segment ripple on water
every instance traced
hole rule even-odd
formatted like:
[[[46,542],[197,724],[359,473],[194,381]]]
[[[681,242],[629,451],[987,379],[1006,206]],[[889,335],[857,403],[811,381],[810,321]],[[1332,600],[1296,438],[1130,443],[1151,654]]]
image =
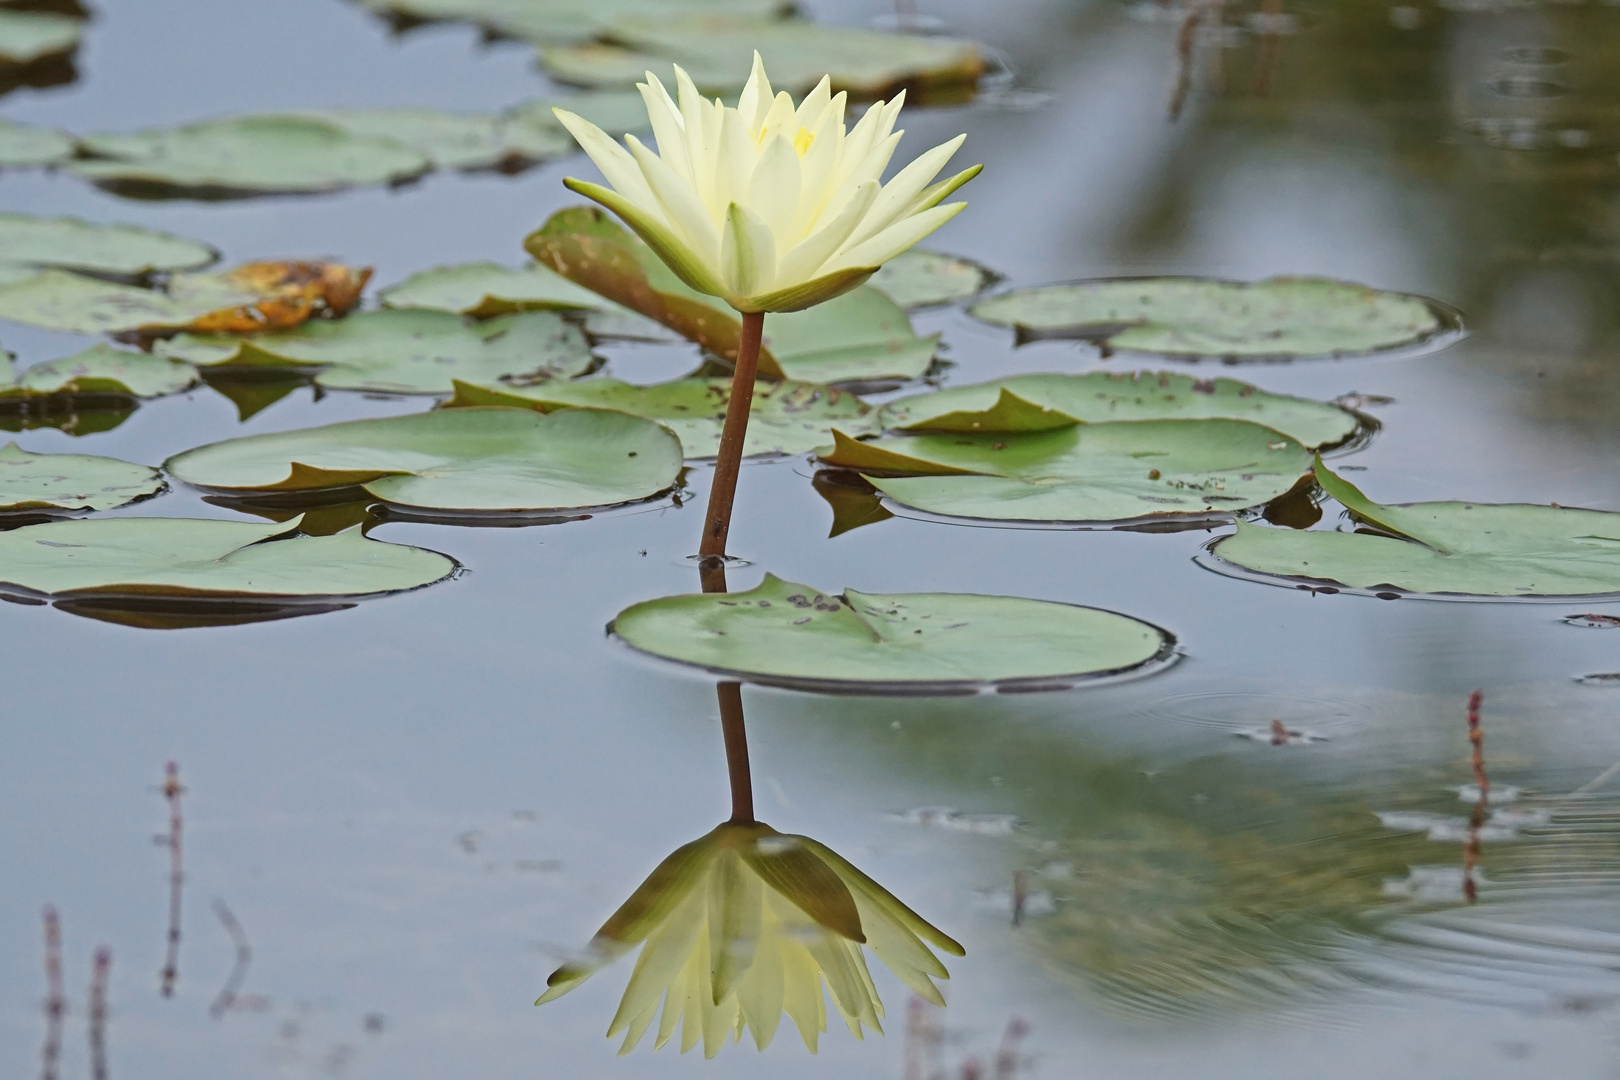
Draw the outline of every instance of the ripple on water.
[[[1262,742],[1312,743],[1325,740],[1363,724],[1373,718],[1374,710],[1365,702],[1328,697],[1304,697],[1280,691],[1258,690],[1231,690],[1182,693],[1159,698],[1147,708],[1151,718],[1223,729],[1233,734]],[[1278,740],[1279,729],[1290,737]]]

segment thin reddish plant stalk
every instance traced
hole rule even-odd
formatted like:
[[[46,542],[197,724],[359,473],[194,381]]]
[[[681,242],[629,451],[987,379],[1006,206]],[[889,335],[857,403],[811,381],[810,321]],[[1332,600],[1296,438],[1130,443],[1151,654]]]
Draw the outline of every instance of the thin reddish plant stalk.
[[[104,946],[95,951],[89,995],[89,1025],[88,1040],[92,1080],[107,1080],[108,1072],[106,1049],[107,993],[112,958],[110,949]]]
[[[731,824],[751,824],[755,822],[750,763],[739,682],[721,682],[717,689],[732,800]]]
[[[47,996],[45,1004],[47,1024],[46,1037],[42,1053],[42,1080],[57,1080],[61,1049],[63,1020],[67,1009],[61,954],[61,933],[59,917],[54,907],[48,906],[43,910],[44,938],[44,966],[47,979]]]
[[[1483,698],[1481,691],[1475,689],[1469,697],[1467,712],[1468,735],[1471,746],[1471,764],[1478,792],[1478,796],[1470,816],[1470,825],[1464,848],[1463,889],[1466,902],[1470,904],[1477,902],[1478,888],[1475,873],[1481,850],[1479,834],[1488,807],[1489,783],[1484,767],[1483,746],[1483,733],[1480,722],[1480,712]]]
[[[743,313],[742,328],[729,401],[709,497],[699,555],[709,559],[724,559],[733,507],[751,405],[763,332],[764,313]]]
[[[181,797],[185,790],[180,781],[177,762],[167,762],[163,791],[169,810],[169,830],[166,839],[170,857],[170,882],[169,915],[165,964],[161,973],[161,992],[164,997],[172,997],[178,974],[178,956],[181,938],[182,893],[184,877],[183,868]]]

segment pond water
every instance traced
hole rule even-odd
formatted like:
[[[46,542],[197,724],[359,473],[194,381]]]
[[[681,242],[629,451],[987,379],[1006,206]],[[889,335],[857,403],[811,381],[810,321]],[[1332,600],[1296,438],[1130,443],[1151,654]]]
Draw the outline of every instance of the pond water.
[[[698,587],[691,563],[709,468],[690,470],[686,497],[539,528],[472,528],[389,522],[372,535],[449,553],[470,570],[452,583],[330,614],[243,626],[158,632],[3,604],[4,741],[0,772],[0,1074],[35,1075],[46,1028],[39,910],[60,911],[69,997],[63,1075],[88,1075],[85,1027],[92,950],[112,949],[107,1052],[113,1077],[914,1077],[988,1075],[1009,1021],[1028,1026],[1012,1074],[1056,1078],[1615,1077],[1620,1044],[1620,690],[1584,676],[1620,671],[1620,630],[1563,620],[1618,604],[1474,603],[1320,595],[1212,574],[1194,561],[1218,530],[1156,533],[964,527],[901,515],[827,540],[831,516],[802,457],[744,465],[731,541],[733,588],[751,588],[764,570],[826,590],[976,592],[1075,602],[1132,614],[1176,635],[1181,661],[1142,679],[1054,693],[907,700],[743,688],[760,818],[838,850],[967,948],[949,963],[948,1009],[911,1011],[899,981],[873,966],[889,1034],[857,1043],[834,1020],[815,1057],[786,1029],[763,1054],[745,1042],[712,1059],[605,1041],[629,962],[538,1010],[535,995],[662,858],[724,820],[730,805],[713,680],[635,656],[601,629],[625,605]],[[1334,462],[1383,502],[1454,498],[1619,509],[1620,8],[1611,4],[1289,4],[1283,21],[1235,3],[1200,48],[1181,117],[1169,120],[1177,19],[1146,3],[928,0],[924,12],[1001,52],[1016,83],[969,106],[907,112],[908,154],[966,130],[970,208],[929,244],[985,262],[1017,285],[1118,274],[1325,275],[1438,298],[1464,312],[1469,338],[1430,355],[1221,368],[1269,390],[1320,399],[1361,393],[1384,426],[1368,447]],[[331,0],[101,4],[71,85],[7,95],[0,114],[75,131],[122,130],[236,110],[408,104],[492,111],[547,91],[526,46],[440,25],[396,37],[359,7]],[[379,285],[445,262],[521,259],[520,238],[572,198],[559,179],[591,168],[580,158],[511,176],[440,173],[398,190],[218,203],[129,201],[47,171],[0,173],[0,209],[144,224],[215,243],[226,259],[331,255],[374,266]],[[429,401],[298,390],[243,422],[231,401],[207,388],[146,404],[116,430],[75,438],[47,428],[18,436],[27,450],[96,452],[148,464],[217,438],[425,409]],[[946,308],[917,315],[919,332],[943,332],[953,385],[1015,372],[1129,369],[1074,341],[1014,345],[1011,333]],[[185,887],[176,993],[159,995],[169,900],[162,768],[175,760],[185,785]],[[1480,830],[1476,904],[1462,899],[1472,780],[1464,705],[1477,687],[1496,809]],[[605,346],[608,373],[636,382],[675,377],[697,361],[685,346]],[[25,365],[74,352],[89,340],[4,324],[0,339]],[[252,950],[233,1007],[209,1015],[237,955],[214,902],[232,912]],[[122,514],[240,517],[182,488]],[[805,5],[823,21],[869,23],[884,5],[830,0]]]

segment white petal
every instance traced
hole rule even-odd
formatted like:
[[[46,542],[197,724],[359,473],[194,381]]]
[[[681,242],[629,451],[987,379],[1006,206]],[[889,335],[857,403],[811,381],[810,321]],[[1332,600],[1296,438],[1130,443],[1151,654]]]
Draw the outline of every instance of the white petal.
[[[880,190],[877,182],[873,179],[860,186],[839,215],[832,219],[808,238],[792,248],[780,259],[777,270],[777,288],[784,288],[800,282],[812,280],[824,264],[845,242],[860,223]]]
[[[628,152],[598,127],[583,118],[565,110],[554,108],[553,113],[585,151],[614,189],[630,201],[663,219],[663,215],[633,158]]]
[[[805,238],[823,217],[832,189],[832,180],[840,158],[844,136],[840,117],[831,105],[823,113],[819,124],[813,130],[813,141],[801,161],[802,183],[799,202],[790,234],[795,243]],[[839,94],[835,107],[841,107],[843,95]]]
[[[722,279],[733,295],[743,298],[770,291],[774,282],[776,257],[773,236],[768,226],[745,207],[733,202],[729,208],[721,244]]]
[[[857,267],[876,267],[913,246],[945,223],[966,207],[965,201],[929,209],[895,223],[876,235],[834,257],[822,272],[829,273],[841,269]]]
[[[687,73],[677,64],[674,69],[677,83],[678,104],[682,117],[688,159],[696,191],[710,213],[712,219],[718,221],[722,207],[715,204],[713,192],[713,151],[715,143],[709,130],[708,118],[709,108]]]
[[[626,135],[626,141],[653,194],[663,209],[665,217],[684,238],[692,249],[712,267],[718,262],[718,232],[692,186],[665,161],[651,152],[633,135]]]
[[[763,141],[777,134],[785,134],[791,139],[796,133],[797,127],[793,102],[791,96],[785,91],[778,94],[771,104],[762,121],[750,130],[757,140]]]
[[[950,141],[928,151],[909,164],[884,186],[880,195],[862,224],[851,237],[849,243],[853,245],[873,236],[895,222],[910,209],[919,196],[964,142],[966,135],[960,135]]]
[[[759,52],[755,49],[751,74],[739,98],[737,109],[750,130],[758,130],[763,118],[763,114],[774,96],[773,91]]]
[[[747,192],[746,205],[763,220],[772,231],[778,250],[784,250],[793,242],[790,234],[793,218],[798,206],[801,187],[801,161],[798,154],[786,137],[779,134],[770,139],[754,168]]]
[[[690,183],[692,175],[690,160],[687,154],[683,122],[679,110],[657,78],[649,70],[646,74],[647,82],[637,85],[645,104],[658,148],[659,156]]]
[[[758,151],[751,134],[745,128],[741,117],[735,110],[723,109],[720,113],[720,125],[714,170],[713,191],[709,205],[717,221],[732,202],[746,202],[752,176],[758,157]]]
[[[831,100],[830,77],[824,75],[822,79],[810,93],[806,95],[796,111],[795,116],[799,127],[812,129]]]

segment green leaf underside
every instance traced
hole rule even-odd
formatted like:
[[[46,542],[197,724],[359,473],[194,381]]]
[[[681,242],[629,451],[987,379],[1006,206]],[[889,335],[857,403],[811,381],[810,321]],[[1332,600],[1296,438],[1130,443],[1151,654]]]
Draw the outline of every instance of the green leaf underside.
[[[436,168],[469,170],[535,162],[571,155],[576,147],[564,132],[498,116],[451,112],[424,108],[334,108],[299,110],[285,115],[328,123],[355,137],[399,143],[427,157]]]
[[[61,162],[73,156],[76,144],[70,136],[55,130],[27,125],[0,118],[0,167],[20,167],[46,165]]]
[[[442,580],[453,572],[456,564],[445,556],[419,548],[368,540],[356,531],[321,537],[294,536],[295,521],[287,524],[164,518],[109,518],[46,523],[0,533],[0,583],[61,598],[103,595],[235,598],[305,598],[372,595],[416,588]]]
[[[156,469],[106,457],[71,454],[30,454],[11,443],[0,449],[0,513],[37,510],[80,511],[107,510],[158,494],[166,485]],[[4,564],[0,564],[0,575],[6,574]]]
[[[809,91],[825,75],[830,76],[834,93],[843,90],[858,98],[881,97],[902,86],[971,84],[982,74],[985,60],[974,42],[943,37],[887,33],[866,29],[787,20],[661,15],[615,18],[599,42],[541,47],[541,64],[548,74],[562,82],[591,87],[632,86],[649,68],[663,76],[673,62],[682,65],[702,91],[716,95],[740,90],[749,75],[753,52],[759,50],[776,88],[798,94]]]
[[[1289,436],[1309,448],[1339,444],[1355,433],[1360,423],[1354,415],[1333,404],[1267,393],[1239,380],[1222,378],[1202,380],[1183,374],[1144,372],[1125,373],[1095,372],[1081,375],[1029,374],[900,399],[884,407],[880,419],[883,428],[919,432],[1016,433],[1062,427],[1075,422],[1168,419],[1228,419],[1253,421]]]
[[[96,224],[69,217],[48,218],[0,212],[0,263],[29,266],[84,270],[133,278],[154,272],[197,269],[215,261],[218,253],[209,245],[137,226]],[[5,129],[0,126],[0,164],[5,163],[4,150]]]
[[[233,439],[184,452],[164,463],[169,472],[184,483],[220,491],[306,491],[359,486],[379,498],[398,505],[450,511],[526,511],[587,509],[647,499],[668,490],[676,482],[683,459],[675,434],[650,421],[621,412],[593,409],[565,409],[545,415],[530,409],[466,408],[387,418],[350,421],[316,428]]]
[[[0,8],[0,65],[20,65],[71,51],[78,46],[82,34],[83,20],[54,14],[12,11]]]
[[[995,275],[985,267],[966,259],[923,249],[910,249],[884,264],[867,283],[904,308],[910,309],[958,302],[973,298],[990,284]]]
[[[145,353],[99,344],[72,356],[45,362],[30,367],[8,385],[0,385],[0,401],[66,394],[107,394],[141,398],[153,398],[184,391],[197,381],[197,371],[190,365]]]
[[[1088,608],[1018,598],[944,593],[864,594],[849,590],[842,599],[767,574],[761,586],[749,592],[674,596],[637,604],[620,613],[611,630],[632,647],[667,659],[757,680],[860,685],[906,684],[940,686],[1070,678],[1129,670],[1163,654],[1169,642],[1160,630],[1128,617]]]
[[[615,19],[641,14],[668,17],[671,13],[767,17],[785,15],[793,6],[783,0],[361,0],[369,8],[422,20],[473,22],[509,36],[556,42],[587,41],[603,33]]]
[[[311,193],[394,182],[420,175],[433,166],[430,157],[395,140],[354,135],[331,123],[294,116],[231,116],[170,129],[154,129],[123,135],[102,134],[84,137],[83,145],[98,157],[72,162],[66,168],[90,180],[231,193]]]
[[[825,463],[862,471],[877,489],[901,503],[928,513],[988,520],[1055,522],[1103,522],[1165,516],[1224,514],[1262,504],[1288,491],[1309,468],[1310,454],[1296,442],[1258,424],[1214,419],[1097,423],[1019,435],[925,435],[860,442],[844,439],[819,455]],[[873,471],[916,474],[884,477],[869,474]]]
[[[1417,343],[1444,329],[1432,307],[1419,298],[1328,279],[1280,277],[1252,283],[1174,277],[1088,281],[1017,290],[980,301],[969,310],[981,320],[1039,334],[1099,338],[1118,349],[1175,356],[1280,358],[1343,355],[1372,352]]]
[[[1374,503],[1354,486],[1318,464],[1316,472],[1321,487],[1360,519],[1406,539],[1363,533],[1287,530],[1240,524],[1237,533],[1216,543],[1211,551],[1227,562],[1262,574],[1319,581],[1355,589],[1388,589],[1416,593],[1486,596],[1579,596],[1620,592],[1620,513],[1539,505],[1444,502],[1386,505]]]
[[[687,458],[711,458],[717,455],[731,388],[730,378],[691,378],[649,386],[637,386],[613,379],[595,378],[588,380],[523,387],[459,385],[450,406],[501,405],[533,408],[547,411],[567,405],[616,409],[660,422],[679,436]],[[854,395],[830,386],[785,380],[772,383],[760,382],[755,386],[743,455],[802,454],[828,442],[833,427],[858,434],[873,430],[872,408]]]
[[[488,261],[439,267],[417,273],[381,292],[379,298],[385,307],[399,309],[417,308],[452,312],[478,318],[484,318],[530,310],[572,310],[617,308],[608,300],[538,264],[512,269]]]
[[[110,282],[56,269],[47,269],[0,287],[0,318],[55,331],[88,334],[113,334],[147,329],[180,326],[220,308],[255,302],[257,295],[206,286],[209,275],[194,275],[190,280],[204,285],[183,296],[172,296],[163,292]]]
[[[445,311],[403,309],[359,313],[340,320],[310,321],[293,330],[254,336],[181,334],[156,346],[164,355],[201,366],[281,367],[319,366],[316,382],[324,388],[400,394],[449,394],[456,378],[472,381],[568,379],[588,371],[595,361],[582,331],[551,312],[528,312],[472,323]]]

